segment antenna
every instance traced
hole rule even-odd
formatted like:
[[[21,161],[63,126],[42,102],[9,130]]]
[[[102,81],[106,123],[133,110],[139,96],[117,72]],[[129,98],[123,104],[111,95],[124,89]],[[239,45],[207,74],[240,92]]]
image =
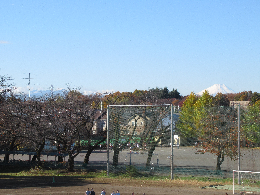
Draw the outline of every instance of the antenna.
[[[28,84],[29,88],[29,99],[30,97],[30,81],[32,78],[31,79],[30,74],[29,72],[29,77],[27,78],[22,78],[24,79],[28,79],[29,80]]]

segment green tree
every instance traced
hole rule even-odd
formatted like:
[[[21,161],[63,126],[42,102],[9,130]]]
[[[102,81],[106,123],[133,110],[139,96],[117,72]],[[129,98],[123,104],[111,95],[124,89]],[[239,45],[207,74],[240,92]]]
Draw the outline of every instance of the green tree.
[[[256,92],[255,91],[252,95],[251,99],[251,103],[254,104],[259,100],[260,100],[260,94]]]
[[[174,89],[170,92],[169,93],[169,98],[173,98],[180,99],[181,97],[180,93],[176,90],[178,89]]]
[[[166,99],[169,98],[169,91],[167,87],[164,87],[162,91],[161,99],[162,97],[162,99]]]
[[[183,141],[187,143],[185,144],[193,144],[193,143],[197,138],[196,120],[195,115],[196,117],[195,110],[195,103],[197,102],[198,98],[195,94],[195,93],[192,92],[186,99],[183,104],[180,115],[179,119],[176,125],[178,133],[186,140]]]
[[[227,95],[221,93],[217,93],[215,97],[213,97],[213,105],[218,107],[220,106],[224,106],[226,107],[230,105],[230,101],[228,99]]]
[[[205,90],[200,98],[198,99],[194,105],[195,108],[194,117],[196,129],[197,131],[203,131],[204,125],[203,120],[207,115],[206,109],[210,107],[212,107],[212,97],[209,93],[209,92]],[[196,132],[198,133],[200,132]]]
[[[242,115],[244,115],[242,121],[242,126],[246,140],[250,142],[252,145],[256,146],[260,146],[260,114],[259,116],[260,110],[260,100],[259,100],[254,103],[255,104],[249,105],[248,110]]]

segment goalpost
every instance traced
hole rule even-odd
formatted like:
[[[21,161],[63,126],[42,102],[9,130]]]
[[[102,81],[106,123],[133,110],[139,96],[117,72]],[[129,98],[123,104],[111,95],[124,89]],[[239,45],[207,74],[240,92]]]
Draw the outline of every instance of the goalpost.
[[[260,192],[260,188],[255,185],[256,184],[258,183],[259,186],[260,178],[260,172],[246,171],[237,170],[233,170],[233,194],[235,194],[235,173],[239,173],[238,174],[240,178],[238,179],[241,180],[241,184],[243,185],[239,185],[236,190],[240,190],[238,191],[246,193]]]
[[[168,121],[167,132],[170,133],[170,142],[171,152],[170,156],[171,160],[171,179],[173,179],[173,149],[174,141],[173,128],[174,130],[173,114],[179,111],[179,108],[177,108],[171,104],[165,104],[161,105],[107,105],[107,119],[106,123],[107,131],[107,176],[109,176],[109,156],[110,150],[113,145],[111,147],[111,141],[115,141],[115,137],[111,137],[114,139],[110,141],[110,137],[115,135],[115,125],[110,127],[111,124],[115,119],[114,117],[112,122],[111,116],[113,111],[110,109],[117,109],[119,110],[123,108],[128,111],[117,111],[120,113],[116,113],[118,117],[124,116],[122,120],[117,122],[118,125],[116,127],[118,129],[117,132],[119,134],[124,131],[123,135],[126,137],[126,135],[134,135],[136,139],[142,135],[145,128],[141,130],[143,123],[149,123],[153,120],[148,117],[154,117],[154,121],[158,119],[158,117],[163,117],[164,116],[158,114],[162,109],[158,112],[157,108],[161,108],[167,109],[166,115],[169,115],[170,121]],[[153,124],[154,134],[159,132],[158,128],[159,125],[162,126],[164,122],[162,120],[164,119],[160,118],[160,122],[150,124],[150,129]],[[142,122],[141,119],[146,117],[148,118],[146,122]],[[130,148],[130,166],[131,164],[131,146]],[[153,109],[157,113],[152,116]],[[140,109],[139,113],[134,109]],[[141,114],[147,111],[148,114]],[[121,138],[121,142],[123,139],[125,142],[125,138]],[[130,120],[132,116],[132,121]],[[128,141],[129,143],[129,138]],[[157,161],[158,163],[158,158]]]

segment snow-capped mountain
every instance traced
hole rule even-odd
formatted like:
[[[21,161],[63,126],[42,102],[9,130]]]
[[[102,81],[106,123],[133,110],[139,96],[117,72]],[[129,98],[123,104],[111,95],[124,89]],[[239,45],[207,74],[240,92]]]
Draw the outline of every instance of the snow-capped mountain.
[[[53,91],[49,90],[33,90],[30,92],[32,98],[33,97],[38,97],[46,95],[51,95],[51,93],[53,93],[53,95],[63,94],[63,90],[56,90],[52,92]]]
[[[36,97],[36,98],[44,96],[48,96],[48,95],[50,96],[51,94],[56,95],[60,94],[63,95],[64,90],[60,89],[62,90],[57,90],[53,91],[49,90],[31,90],[30,93],[30,97]],[[28,96],[29,92],[29,90],[25,90],[18,88],[19,89],[14,89],[14,93],[17,95],[23,95]]]
[[[208,88],[201,91],[202,92],[197,93],[197,95],[202,95],[205,90],[207,90],[208,91],[210,95],[214,96],[218,93],[226,94],[231,93],[236,93],[235,91],[227,87],[223,84],[214,84],[214,85]]]

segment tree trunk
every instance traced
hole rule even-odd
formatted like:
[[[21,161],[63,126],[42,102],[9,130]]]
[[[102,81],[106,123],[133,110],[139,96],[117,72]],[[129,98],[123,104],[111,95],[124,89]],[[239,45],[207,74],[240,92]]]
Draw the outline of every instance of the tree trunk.
[[[76,157],[71,154],[69,154],[68,165],[68,171],[70,171],[70,172],[74,171],[74,158]]]
[[[10,162],[9,161],[10,154],[9,153],[5,153],[4,162],[6,163]],[[6,152],[7,152],[7,151],[6,150]]]
[[[32,159],[32,162],[35,162],[37,158],[37,155],[34,155]]]
[[[37,149],[36,153],[37,154],[33,156],[32,160],[33,162],[37,160],[35,159],[37,159],[39,167],[41,165],[40,156],[41,156],[41,152],[43,151],[45,144],[45,138],[40,145],[41,146]]]
[[[87,164],[88,164],[89,160],[89,158],[95,147],[89,146],[86,154],[84,159],[84,163]]]
[[[8,153],[5,153],[4,162],[7,163],[9,162],[10,156],[9,151],[13,151],[14,150],[16,146],[15,145],[16,138],[14,138],[11,143],[9,148],[5,148],[7,149],[5,151]]]
[[[104,138],[99,141],[93,146],[92,147],[90,141],[88,144],[87,152],[84,159],[84,163],[88,164],[89,160],[89,158],[94,149],[99,145],[101,145],[99,144],[106,140],[106,137],[102,137]]]
[[[113,165],[116,166],[118,165],[119,148],[119,142],[120,134],[119,130],[120,132],[119,121],[119,116],[118,116],[115,123],[115,131],[114,129],[115,133],[114,131],[115,135],[115,141],[113,147],[114,152],[113,161]]]
[[[57,146],[57,151],[60,155],[61,154],[61,150],[60,143],[58,143]],[[58,162],[63,162],[63,160],[62,156],[59,155],[58,158]]]
[[[151,159],[154,151],[157,144],[157,142],[153,142],[151,147],[150,148],[148,152],[147,162],[146,163],[146,167],[150,166]]]
[[[221,171],[221,164],[223,163],[224,159],[224,154],[223,154],[220,152],[217,157],[217,162],[216,171]]]
[[[77,153],[74,154],[74,151],[69,152],[68,155],[69,153],[68,166],[68,171],[72,171],[70,172],[74,171],[74,161],[75,157],[79,154],[79,150],[78,149]]]
[[[58,156],[58,162],[63,162],[63,160],[62,156]]]
[[[118,165],[118,160],[119,152],[119,148],[118,139],[115,139],[114,146],[113,145],[114,152],[113,161],[113,165],[116,166]]]

